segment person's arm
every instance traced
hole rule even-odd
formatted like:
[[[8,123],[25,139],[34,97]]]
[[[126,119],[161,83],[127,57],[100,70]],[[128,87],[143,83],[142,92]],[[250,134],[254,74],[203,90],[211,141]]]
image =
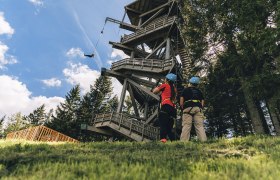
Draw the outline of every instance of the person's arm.
[[[202,108],[204,108],[205,102],[204,98],[201,102]]]
[[[159,93],[165,88],[165,84],[163,84],[157,87],[152,91],[154,94],[158,94]]]
[[[158,94],[160,92],[160,88],[158,87],[157,87],[152,91],[154,94]]]
[[[181,109],[183,109],[184,103],[184,97],[180,97],[180,105]]]

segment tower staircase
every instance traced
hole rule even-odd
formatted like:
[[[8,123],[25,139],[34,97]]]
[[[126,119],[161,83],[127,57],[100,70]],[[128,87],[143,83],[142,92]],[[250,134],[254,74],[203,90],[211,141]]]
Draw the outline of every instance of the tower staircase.
[[[178,19],[181,15],[178,0],[137,0],[124,7],[131,24],[121,22],[116,20],[122,28],[132,31],[132,33],[121,37],[120,42],[109,42],[113,47],[122,51],[131,57],[122,59],[112,64],[110,69],[102,68],[101,75],[114,77],[121,83],[123,87],[118,107],[114,112],[103,114],[99,114],[94,117],[91,124],[86,129],[105,134],[112,135],[116,133],[136,141],[150,141],[159,139],[159,128],[157,124],[157,120],[160,99],[161,98],[150,91],[164,81],[165,77],[168,73],[172,73],[177,74],[177,80],[176,85],[179,93],[183,88],[182,84],[190,69],[191,63],[189,62],[183,39],[182,39],[178,22]],[[132,115],[125,111],[124,105],[124,101],[127,91],[129,94],[134,111]],[[181,62],[180,64],[176,56],[180,57]]]

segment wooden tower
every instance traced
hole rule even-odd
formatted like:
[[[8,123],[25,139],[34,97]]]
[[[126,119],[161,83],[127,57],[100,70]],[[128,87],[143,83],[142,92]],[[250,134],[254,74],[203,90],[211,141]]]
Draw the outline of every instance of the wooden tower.
[[[105,134],[109,134],[118,133],[134,140],[139,141],[144,141],[157,140],[159,136],[159,130],[155,123],[157,119],[158,114],[160,97],[152,93],[151,90],[161,83],[162,83],[166,75],[171,72],[178,75],[176,84],[179,92],[182,88],[182,82],[189,72],[190,66],[185,49],[185,44],[180,32],[180,23],[181,15],[180,8],[182,4],[179,0],[137,0],[125,6],[125,11],[131,23],[126,23],[116,20],[110,19],[119,24],[121,28],[131,31],[127,36],[126,34],[121,37],[120,42],[109,42],[113,47],[123,51],[130,58],[122,59],[112,64],[110,69],[101,68],[101,74],[105,76],[110,76],[116,78],[123,86],[118,108],[116,112],[112,112],[108,114],[100,114],[95,117],[91,125],[87,126],[87,129]],[[128,91],[134,110],[133,116],[124,111],[124,100]]]

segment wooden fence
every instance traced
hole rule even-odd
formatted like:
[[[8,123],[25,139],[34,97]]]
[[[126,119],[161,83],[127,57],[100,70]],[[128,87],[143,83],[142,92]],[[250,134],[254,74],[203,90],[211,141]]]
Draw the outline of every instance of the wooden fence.
[[[18,131],[12,132],[7,135],[6,139],[20,139],[32,141],[41,141],[56,142],[60,141],[61,142],[79,142],[79,141],[63,134],[49,128],[41,125],[42,126],[38,126],[32,127]]]

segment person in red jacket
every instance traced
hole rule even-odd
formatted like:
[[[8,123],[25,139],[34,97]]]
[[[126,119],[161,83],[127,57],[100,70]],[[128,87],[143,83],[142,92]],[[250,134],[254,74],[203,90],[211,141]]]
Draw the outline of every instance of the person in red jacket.
[[[157,94],[161,92],[161,106],[159,114],[160,135],[161,142],[165,143],[167,140],[167,136],[171,141],[175,139],[175,135],[172,131],[174,120],[176,117],[175,101],[176,99],[176,89],[174,85],[174,83],[177,77],[174,73],[170,73],[166,75],[166,77],[165,82],[161,85],[157,87],[153,90],[153,93]]]

